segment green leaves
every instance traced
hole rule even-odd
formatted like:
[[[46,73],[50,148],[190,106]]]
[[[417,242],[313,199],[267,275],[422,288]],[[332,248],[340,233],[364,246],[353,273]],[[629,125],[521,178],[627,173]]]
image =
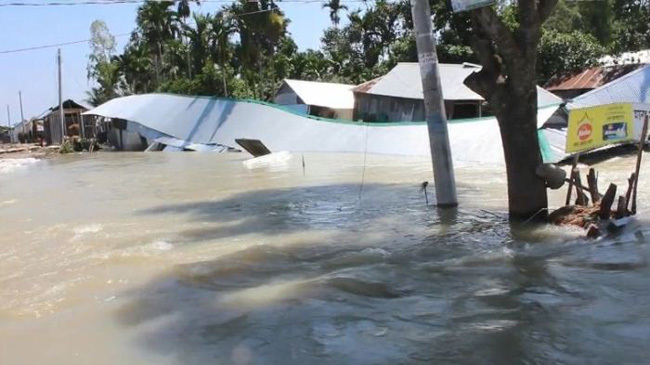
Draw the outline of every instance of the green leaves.
[[[596,65],[598,61],[605,53],[605,48],[599,44],[596,38],[590,35],[576,31],[567,34],[558,32],[553,30],[548,30],[543,33],[538,50],[538,56],[537,67],[538,79],[542,84],[554,76],[561,76],[575,72]]]

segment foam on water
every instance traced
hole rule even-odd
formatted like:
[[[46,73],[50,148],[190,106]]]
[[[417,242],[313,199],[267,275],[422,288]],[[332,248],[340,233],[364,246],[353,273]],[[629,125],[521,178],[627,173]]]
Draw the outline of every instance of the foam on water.
[[[78,240],[89,234],[96,233],[97,233],[103,230],[103,226],[100,224],[94,223],[89,225],[79,226],[74,228],[74,235],[72,239],[73,241]]]
[[[0,173],[9,173],[25,169],[39,162],[39,160],[34,158],[19,158],[15,159],[0,159]]]

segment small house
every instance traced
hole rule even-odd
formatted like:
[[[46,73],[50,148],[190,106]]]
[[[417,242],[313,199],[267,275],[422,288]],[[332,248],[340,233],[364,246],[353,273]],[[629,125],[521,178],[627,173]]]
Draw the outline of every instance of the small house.
[[[355,99],[354,114],[354,119],[372,122],[425,121],[425,114],[420,70],[418,63],[409,63],[405,62],[398,64],[386,75],[359,85],[353,89]],[[482,113],[483,98],[463,84],[464,80],[473,72],[480,70],[480,66],[467,63],[462,64],[439,64],[440,76],[445,108],[448,119],[455,119],[480,117]]]
[[[274,102],[276,104],[284,106],[300,113],[328,118],[341,119],[352,119],[352,113],[354,105],[354,96],[352,92],[354,85],[285,79],[275,95]]]
[[[79,136],[83,138],[94,138],[97,132],[95,117],[81,115],[88,110],[88,108],[70,99],[62,102],[65,123],[63,127],[60,119],[59,106],[51,107],[43,118],[44,122],[44,130],[45,138],[48,144],[61,144],[62,136]]]
[[[355,98],[354,119],[370,122],[384,122],[425,121],[425,114],[421,75],[418,63],[398,63],[388,74],[355,87],[353,91]],[[480,71],[481,66],[469,63],[461,64],[439,64],[439,73],[446,115],[448,120],[459,119],[478,118],[485,115],[485,108],[489,106],[482,97],[464,84],[465,79],[475,72]],[[538,108],[553,105],[559,105],[562,100],[553,94],[538,87]]]

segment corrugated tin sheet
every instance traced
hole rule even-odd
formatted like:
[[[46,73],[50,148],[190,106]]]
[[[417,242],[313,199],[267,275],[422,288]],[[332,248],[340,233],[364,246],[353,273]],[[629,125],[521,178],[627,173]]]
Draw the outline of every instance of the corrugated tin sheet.
[[[355,92],[411,99],[423,99],[422,82],[418,63],[398,63],[389,73],[382,77],[360,85],[352,90]],[[480,70],[482,66],[467,64],[439,64],[441,82],[444,100],[466,100],[483,101],[484,99],[464,84],[465,79],[471,74]],[[538,107],[561,104],[562,99],[538,86]]]
[[[145,94],[114,99],[86,113],[105,117],[125,119],[168,136],[192,143],[215,143],[236,148],[235,139],[242,138],[259,139],[272,151],[309,152],[347,152],[401,155],[428,156],[430,151],[427,127],[424,122],[408,123],[365,123],[323,119],[297,114],[275,106],[260,102],[155,94]],[[450,141],[454,160],[460,162],[503,164],[503,152],[498,124],[495,118],[483,118],[449,123]],[[539,110],[538,118],[547,120],[557,107],[550,107]]]
[[[423,99],[422,84],[419,63],[398,63],[389,73],[385,75],[365,93],[371,94],[413,99]],[[480,66],[465,64],[439,64],[441,84],[444,100],[483,100],[482,97],[463,84],[464,80],[473,72],[480,70]]]
[[[563,100],[559,97],[552,93],[538,86],[537,89],[537,98],[538,108],[546,107],[548,106],[561,104]],[[542,127],[540,126],[545,122],[538,119],[538,126]]]
[[[622,102],[635,103],[650,103],[650,65],[646,65],[641,68],[631,72],[624,76],[575,98],[567,105],[569,109],[594,106],[598,105]]]
[[[594,67],[572,75],[561,77],[556,77],[550,80],[544,87],[549,91],[572,90],[588,90],[596,88],[619,78],[627,74],[644,66],[637,64],[635,65],[619,65],[603,67]]]
[[[284,81],[302,100],[305,104],[310,105],[325,107],[333,109],[353,109],[354,105],[354,97],[352,91],[354,85],[331,83],[319,82],[285,79]]]
[[[381,77],[377,77],[377,78],[370,80],[358,85],[352,89],[353,92],[366,93],[378,82],[383,78]]]

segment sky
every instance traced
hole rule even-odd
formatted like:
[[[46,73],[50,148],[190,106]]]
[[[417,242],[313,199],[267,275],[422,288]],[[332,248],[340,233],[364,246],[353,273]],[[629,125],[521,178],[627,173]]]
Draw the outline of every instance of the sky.
[[[45,6],[41,7],[22,7],[0,6],[0,52],[22,48],[84,40],[90,38],[90,26],[93,21],[99,19],[104,20],[113,35],[127,34],[134,30],[137,4],[115,4],[108,5]],[[20,121],[19,91],[22,91],[23,109],[25,120],[41,114],[49,108],[58,104],[56,53],[56,47],[39,50],[4,54],[0,53],[0,125],[7,125],[7,105],[9,105],[12,125]],[[278,2],[280,6],[291,21],[288,29],[300,49],[318,48],[323,30],[331,25],[328,9],[323,9],[321,2],[305,3],[294,3]],[[87,59],[90,49],[88,43],[83,43],[61,47],[62,52],[63,100],[72,99],[82,102],[86,99],[86,92],[91,86],[86,76]],[[214,13],[222,4],[204,3],[199,6],[194,6],[193,11]],[[128,40],[128,35],[117,37],[118,49],[122,49]],[[30,3],[44,3],[52,0],[21,0]],[[10,0],[0,0],[0,4]],[[77,2],[81,0],[69,0],[69,2]]]

